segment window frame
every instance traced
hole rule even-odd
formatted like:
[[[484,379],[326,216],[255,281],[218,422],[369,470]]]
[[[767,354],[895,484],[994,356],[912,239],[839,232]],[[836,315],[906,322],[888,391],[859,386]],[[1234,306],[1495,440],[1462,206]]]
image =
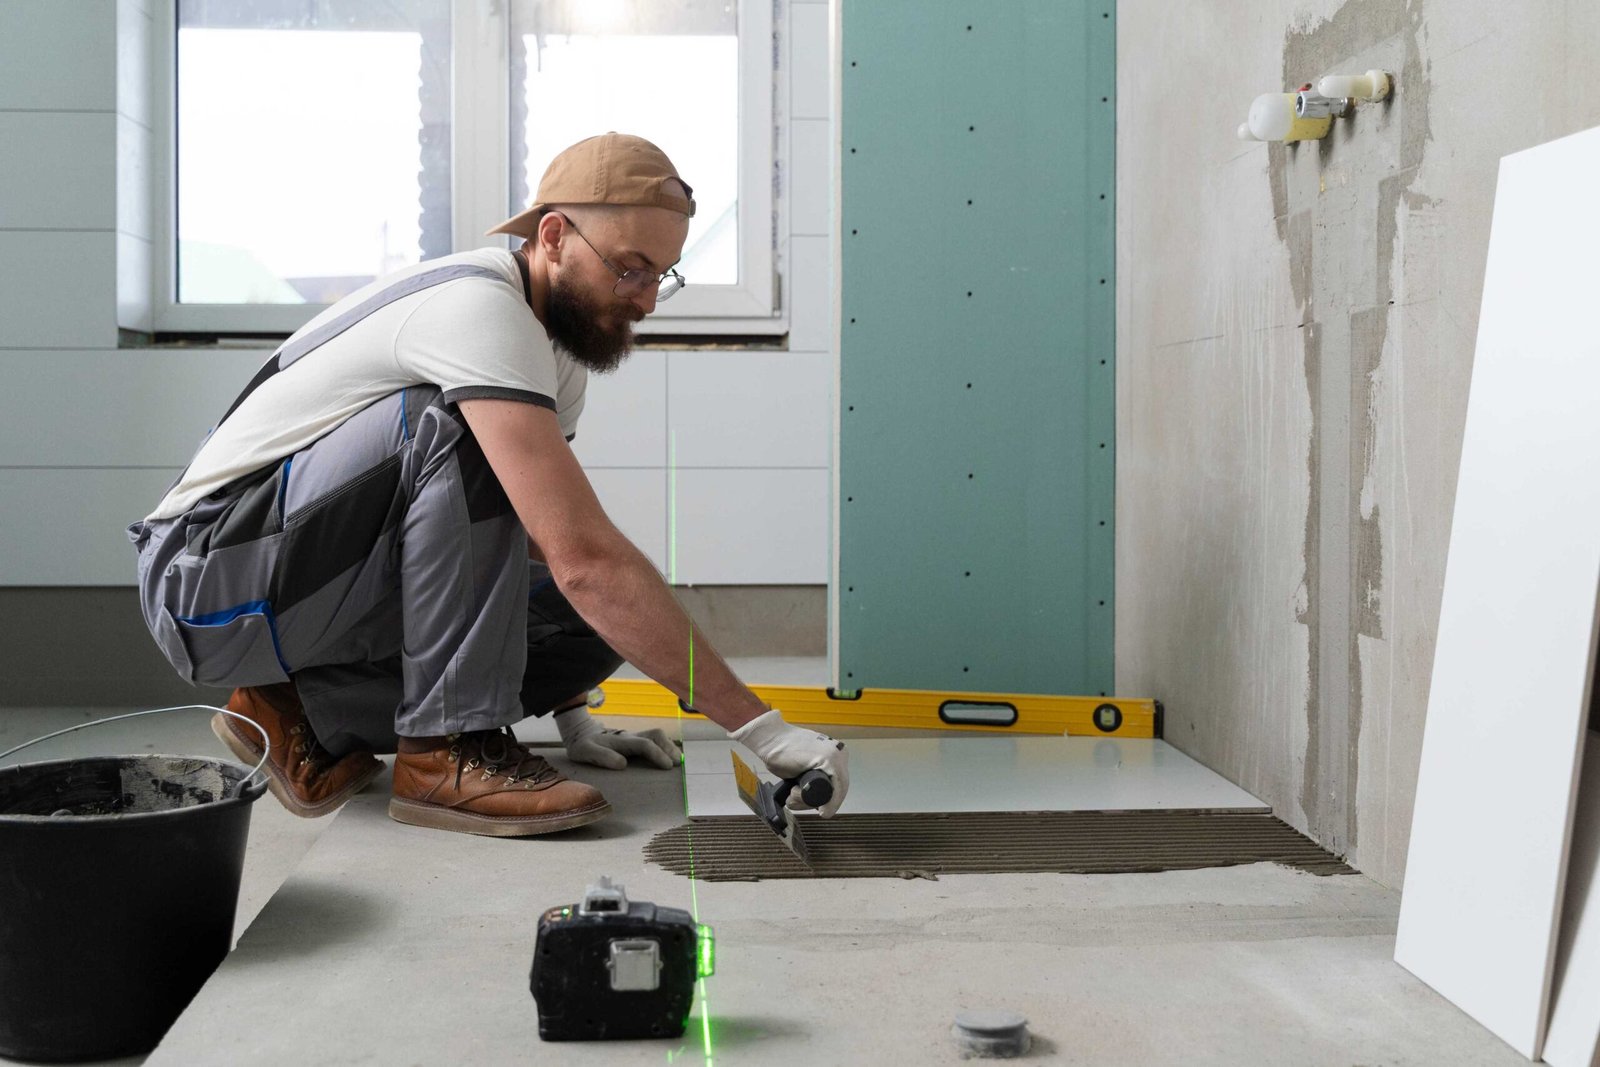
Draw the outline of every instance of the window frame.
[[[739,285],[690,285],[636,327],[639,336],[705,337],[778,335],[788,332],[776,267],[777,218],[774,192],[779,140],[774,123],[779,51],[774,44],[774,0],[737,0],[739,33]],[[506,0],[452,0],[451,231],[455,251],[491,246],[513,247],[517,239],[483,234],[510,215],[510,11]],[[177,3],[154,5],[154,66],[158,80],[153,135],[156,157],[153,268],[153,319],[156,334],[179,334],[288,336],[326,308],[328,304],[182,304],[177,301]]]

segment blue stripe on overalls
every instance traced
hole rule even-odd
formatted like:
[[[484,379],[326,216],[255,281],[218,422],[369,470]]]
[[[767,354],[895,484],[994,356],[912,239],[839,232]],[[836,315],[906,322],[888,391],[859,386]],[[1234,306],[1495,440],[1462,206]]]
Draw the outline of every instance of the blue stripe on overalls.
[[[267,623],[278,662],[286,674],[292,673],[283,656],[278,633],[276,616],[269,602],[265,600],[257,600],[198,616],[179,617],[177,621],[196,627],[223,626],[243,616],[253,614],[261,615]]]

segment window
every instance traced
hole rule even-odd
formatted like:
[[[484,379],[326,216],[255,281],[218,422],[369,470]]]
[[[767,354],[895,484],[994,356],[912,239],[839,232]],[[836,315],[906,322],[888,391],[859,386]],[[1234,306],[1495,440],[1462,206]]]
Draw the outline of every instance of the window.
[[[611,129],[640,134],[663,146],[695,191],[699,207],[680,268],[691,286],[640,326],[641,334],[779,333],[773,269],[772,11],[764,0],[179,0],[161,60],[175,78],[162,133],[175,177],[162,199],[168,238],[157,247],[157,329],[163,332],[289,333],[328,305],[384,273],[455,251],[516,240],[483,235],[489,227],[526,207],[550,158],[573,141]]]
[[[449,252],[449,1],[347,4],[342,18],[321,4],[252,4],[244,0],[183,0],[178,9],[177,80],[176,301],[181,304],[325,304],[338,300],[383,273]],[[442,102],[425,110],[430,96]]]

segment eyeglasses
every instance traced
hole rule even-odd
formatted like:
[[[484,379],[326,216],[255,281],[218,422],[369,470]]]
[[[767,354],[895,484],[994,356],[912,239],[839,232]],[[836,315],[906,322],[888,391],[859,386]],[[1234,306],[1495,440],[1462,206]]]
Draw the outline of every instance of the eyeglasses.
[[[672,268],[663,273],[639,269],[621,270],[614,265],[592,244],[571,219],[560,212],[556,212],[592,250],[602,262],[618,279],[613,289],[614,295],[625,298],[637,296],[654,286],[660,286],[655,298],[658,303],[667,300],[683,288],[687,283],[685,278]]]

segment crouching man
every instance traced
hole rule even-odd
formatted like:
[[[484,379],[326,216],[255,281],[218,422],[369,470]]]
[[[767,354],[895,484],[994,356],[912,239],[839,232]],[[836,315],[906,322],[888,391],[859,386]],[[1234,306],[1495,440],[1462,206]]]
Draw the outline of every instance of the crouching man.
[[[598,789],[566,778],[514,736],[514,723],[551,712],[572,760],[618,770],[634,759],[665,770],[678,764],[678,749],[659,729],[633,733],[605,729],[589,715],[585,695],[627,661],[720,724],[784,778],[819,768],[835,779],[831,816],[848,788],[844,745],[822,734],[789,725],[738,679],[692,625],[654,565],[608,520],[571,449],[589,372],[612,372],[632,349],[633,325],[686,283],[676,271],[695,206],[692,191],[659,148],[639,138],[612,133],[579,142],[552,161],[531,208],[490,231],[523,238],[516,251],[489,247],[432,260],[378,279],[318,315],[279,347],[221,419],[153,512],[131,525],[145,622],[167,659],[189,682],[235,688],[229,708],[261,725],[271,739],[271,790],[296,815],[317,816],[333,811],[383,769],[375,753],[396,753],[390,816],[412,825],[494,836],[528,836],[594,823],[611,809]],[[212,727],[236,755],[253,763],[262,754],[259,734],[221,714]]]

